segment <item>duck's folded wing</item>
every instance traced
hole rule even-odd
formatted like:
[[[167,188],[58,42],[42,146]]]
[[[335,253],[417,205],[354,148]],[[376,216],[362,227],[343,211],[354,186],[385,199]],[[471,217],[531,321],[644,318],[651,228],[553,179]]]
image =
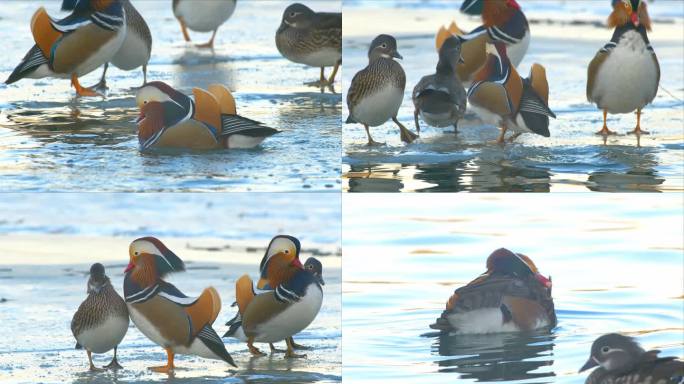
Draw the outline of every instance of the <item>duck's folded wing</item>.
[[[254,137],[266,137],[281,132],[276,129],[264,125],[260,122],[237,115],[222,115],[221,118],[222,127],[221,136],[227,136],[237,134]]]
[[[610,53],[610,51],[604,47],[597,53],[590,63],[587,72],[587,81],[586,94],[588,102],[595,101],[592,97],[594,86],[596,82],[596,77],[598,73],[600,67],[605,61]]]
[[[274,317],[289,307],[289,303],[277,300],[275,296],[275,291],[270,291],[255,296],[250,303],[242,315],[242,326],[243,330],[247,336],[250,332],[254,332],[259,325]]]

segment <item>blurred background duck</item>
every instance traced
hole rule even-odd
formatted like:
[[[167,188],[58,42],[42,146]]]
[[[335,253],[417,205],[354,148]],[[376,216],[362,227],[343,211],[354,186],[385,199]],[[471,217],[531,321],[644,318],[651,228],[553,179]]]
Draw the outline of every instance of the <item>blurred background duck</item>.
[[[635,134],[648,134],[640,126],[641,110],[653,101],[657,93],[660,79],[660,66],[655,52],[648,39],[647,32],[651,30],[651,23],[645,2],[641,0],[612,0],[613,10],[608,19],[608,26],[615,29],[611,40],[600,49],[588,66],[587,100],[596,104],[603,112],[603,128],[596,134],[607,135],[615,133],[607,128],[607,113],[616,114],[629,113],[636,110],[637,119],[636,126],[630,133]]]
[[[465,114],[467,98],[465,90],[455,73],[458,64],[464,62],[461,53],[461,42],[458,38],[451,36],[445,40],[439,51],[439,59],[435,74],[424,76],[414,88],[412,96],[415,109],[414,114],[415,123],[417,132],[420,133],[419,117],[431,126],[440,127],[454,126],[454,133],[457,133],[458,122]]]
[[[342,13],[315,12],[303,4],[296,3],[287,7],[283,13],[282,20],[275,37],[276,47],[281,54],[290,61],[314,67],[320,67],[320,80],[306,84],[318,87],[322,90],[327,86],[332,90],[335,78],[342,61]],[[325,78],[325,67],[334,66],[332,73],[329,78]]]
[[[580,372],[597,367],[586,379],[585,384],[611,384],[615,383],[632,384],[652,383],[673,384],[684,382],[684,362],[674,357],[659,357],[659,350],[646,351],[639,345],[635,339],[616,333],[602,335],[593,342],[589,359],[580,370]]]
[[[543,276],[529,257],[502,248],[493,252],[487,259],[487,271],[465,286],[457,289],[447,302],[446,309],[431,327],[449,334],[478,334],[506,332],[529,331],[542,328],[553,328],[557,321],[551,291],[551,280]]]
[[[126,304],[113,287],[110,280],[105,273],[104,265],[96,263],[91,266],[87,286],[87,297],[81,304],[72,319],[71,328],[73,334],[77,341],[76,348],[86,350],[91,371],[99,370],[92,362],[92,353],[105,353],[114,348],[114,355],[112,360],[105,368],[117,369],[122,368],[117,359],[117,348],[127,332],[129,324],[129,316]]]
[[[121,0],[126,17],[127,32],[123,43],[110,62],[116,67],[122,70],[129,71],[141,67],[143,72],[144,79],[143,84],[147,83],[147,66],[151,56],[152,42],[152,38],[150,30],[145,20],[142,16],[129,0]],[[109,63],[105,63],[104,70],[100,82],[94,87],[106,89],[106,74],[108,69]]]
[[[200,48],[213,48],[215,38],[218,28],[230,18],[234,11],[236,6],[237,0],[173,0],[172,6],[174,15],[180,23],[182,33],[186,42],[192,41],[188,33],[188,29],[199,32],[212,32],[212,36],[207,43],[196,45]]]
[[[468,91],[468,101],[471,109],[475,111],[485,122],[502,128],[497,143],[504,144],[506,130],[510,129],[515,132],[508,140],[512,141],[523,133],[533,133],[546,137],[550,137],[549,124],[549,117],[555,118],[555,114],[548,108],[548,84],[544,67],[537,63],[533,64],[528,78],[521,78],[507,56],[506,47],[503,43],[497,42],[493,44],[487,44],[487,61],[474,78],[474,82]]]
[[[286,358],[306,356],[294,353],[292,336],[306,328],[315,319],[322,305],[323,291],[318,279],[311,272],[304,270],[299,258],[300,244],[296,238],[288,236],[280,236],[270,244],[266,259],[263,263],[263,276],[267,276],[268,282],[261,285],[274,288],[260,294],[255,293],[252,280],[246,274],[236,281],[236,297],[239,313],[226,324],[230,328],[223,337],[233,337],[246,342],[249,350],[255,356],[265,355],[252,344],[258,342],[270,343],[285,340],[287,345]]]
[[[209,85],[208,91],[197,88],[193,89],[194,100],[163,82],[155,81],[147,84],[137,91],[136,102],[141,114],[137,120],[140,149],[145,150],[152,148],[222,149],[254,148],[267,138],[279,132],[256,121],[237,115],[235,101],[231,93],[225,86],[218,84]]]
[[[148,368],[157,372],[167,373],[175,368],[174,361],[175,354],[193,355],[211,359],[221,360],[231,365],[236,366],[231,356],[226,350],[222,341],[212,327],[221,309],[221,302],[218,292],[212,287],[206,288],[199,297],[192,298],[185,295],[173,285],[163,280],[168,273],[185,271],[184,262],[170,250],[159,240],[153,237],[143,237],[133,241],[129,248],[129,263],[125,270],[124,285],[124,295],[132,321],[141,332],[152,341],[165,349],[167,354],[167,365]]]
[[[70,78],[72,85],[79,96],[99,96],[94,90],[80,86],[79,78],[93,71],[104,64],[112,60],[124,42],[127,29],[123,4],[120,0],[63,0],[62,10],[73,12],[61,21],[51,18],[43,7],[39,8],[32,17],[31,30],[36,44],[31,48],[22,61],[14,70],[6,81],[7,85],[24,78],[40,78],[49,77]]]
[[[456,71],[459,78],[465,86],[469,87],[475,75],[485,63],[487,54],[485,47],[486,43],[500,42],[505,44],[511,62],[516,68],[522,60],[529,46],[530,40],[530,31],[528,22],[518,3],[514,0],[465,0],[461,7],[461,11],[470,15],[481,15],[483,25],[476,28],[468,33],[460,29],[454,21],[447,29],[443,25],[439,30],[436,37],[436,44],[438,51],[446,38],[450,36],[457,36],[463,41],[462,48],[463,63],[459,64]]]

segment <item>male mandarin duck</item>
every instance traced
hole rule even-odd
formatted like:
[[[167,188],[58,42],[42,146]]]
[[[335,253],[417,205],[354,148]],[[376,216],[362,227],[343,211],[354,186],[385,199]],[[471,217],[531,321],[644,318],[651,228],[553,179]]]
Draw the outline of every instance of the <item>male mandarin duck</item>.
[[[144,77],[143,84],[147,83],[147,66],[151,56],[152,40],[151,33],[147,24],[142,16],[129,0],[122,0],[126,18],[127,31],[126,37],[122,45],[111,60],[111,63],[118,68],[127,71],[142,67]],[[105,63],[104,70],[100,82],[95,86],[98,88],[106,88],[106,74],[108,69],[109,63]]]
[[[483,24],[469,33],[462,31],[453,21],[448,28],[440,27],[436,37],[437,51],[449,36],[457,35],[463,42],[462,51],[464,62],[458,65],[456,73],[465,86],[470,86],[478,70],[485,64],[487,57],[485,49],[486,43],[500,42],[506,45],[506,48],[513,66],[517,66],[522,60],[528,48],[530,41],[530,31],[528,22],[518,3],[514,0],[465,0],[460,8],[462,12],[472,15],[481,14]]]
[[[106,275],[104,265],[95,262],[90,269],[90,275],[87,285],[87,297],[81,304],[72,319],[71,328],[73,334],[77,341],[76,348],[86,350],[88,357],[91,371],[101,370],[94,366],[91,353],[104,353],[114,348],[114,355],[112,361],[105,368],[117,369],[122,368],[119,364],[116,357],[117,348],[127,332],[129,324],[128,310],[125,302],[112,286],[110,280]]]
[[[491,44],[487,44],[487,62],[476,75],[473,84],[468,91],[468,101],[470,106],[485,122],[502,128],[497,143],[503,143],[505,134],[509,128],[515,132],[508,140],[512,141],[523,133],[534,133],[546,137],[550,137],[549,126],[549,117],[555,117],[554,113],[548,108],[548,84],[544,67],[536,63],[532,67],[528,78],[521,78],[507,56],[505,44],[498,42]]]
[[[252,343],[257,342],[273,343],[285,339],[287,346],[286,357],[305,357],[295,354],[292,336],[306,328],[316,317],[322,305],[323,293],[320,283],[313,273],[304,270],[299,258],[300,244],[296,238],[289,236],[278,236],[272,240],[262,264],[262,277],[268,281],[260,283],[261,287],[273,289],[259,294],[254,293],[252,280],[246,274],[236,281],[236,296],[239,313],[226,324],[230,328],[223,337],[233,337],[246,342],[251,353],[258,356],[263,354]]]
[[[655,53],[646,33],[651,30],[651,23],[645,2],[641,0],[612,0],[613,10],[608,20],[608,26],[615,29],[611,40],[598,52],[589,65],[586,91],[588,100],[596,104],[603,112],[603,127],[597,134],[606,135],[615,133],[606,126],[607,113],[616,114],[629,113],[636,110],[637,122],[632,134],[645,134],[649,133],[640,129],[641,110],[654,100],[658,89],[660,77],[660,67]]]
[[[217,84],[210,85],[207,91],[197,88],[193,89],[194,100],[159,80],[147,84],[137,91],[136,102],[141,111],[137,122],[139,130],[138,137],[141,150],[153,148],[186,148],[190,149],[253,148],[260,144],[266,138],[279,132],[256,121],[237,115],[235,101],[231,93],[225,86]]]
[[[368,140],[368,145],[378,145],[370,135],[369,127],[380,126],[390,119],[399,127],[401,141],[408,143],[413,142],[418,136],[401,124],[397,118],[398,111],[402,103],[406,81],[405,73],[402,67],[394,58],[403,59],[398,52],[396,39],[390,35],[382,34],[374,38],[370,45],[368,52],[368,66],[356,73],[351,82],[347,95],[347,103],[350,113],[345,123],[358,123],[364,126]]]
[[[159,240],[153,237],[145,237],[134,240],[130,245],[129,250],[130,261],[125,270],[124,287],[124,294],[131,318],[136,327],[148,338],[165,349],[167,354],[167,365],[149,368],[157,372],[168,372],[174,369],[174,354],[189,354],[211,359],[222,360],[231,365],[236,366],[231,356],[226,350],[223,342],[212,327],[221,309],[221,302],[218,292],[212,287],[206,288],[198,298],[192,298],[185,295],[173,285],[163,280],[168,273],[185,271],[184,262],[171,251]]]
[[[435,74],[424,76],[414,88],[412,97],[415,109],[414,116],[417,132],[420,133],[419,116],[429,125],[437,127],[453,126],[456,134],[458,122],[465,114],[467,97],[465,89],[455,74],[456,66],[463,61],[461,54],[461,41],[455,37],[449,37],[439,49],[439,59]]]
[[[283,13],[282,20],[275,37],[276,47],[283,56],[293,62],[315,67],[320,67],[320,81],[307,83],[307,85],[332,88],[334,80],[342,61],[342,13],[315,12],[303,4],[296,3],[287,7]],[[324,67],[334,66],[333,71],[330,77],[326,80]]]
[[[674,357],[658,357],[659,350],[645,351],[633,338],[614,333],[601,336],[593,342],[589,358],[579,372],[598,366],[585,381],[586,384],[610,384],[617,383],[630,384],[653,383],[672,384],[684,382],[684,362]]]
[[[257,292],[261,293],[273,289],[269,283],[268,269],[265,268],[267,259],[272,256],[274,252],[277,252],[290,242],[299,243],[298,239],[291,236],[284,235],[280,235],[274,237],[269,244],[260,264],[260,278],[256,286]],[[321,286],[325,284],[322,275],[322,265],[320,261],[314,257],[309,257],[304,264],[304,270],[307,271],[313,275]],[[294,349],[310,349],[310,348],[294,342],[296,341],[290,336],[288,341]],[[275,348],[272,343],[268,343],[272,352],[282,352]]]
[[[502,248],[493,252],[487,259],[487,271],[467,285],[457,289],[447,302],[446,309],[431,328],[454,334],[467,334],[524,331],[554,327],[557,321],[551,291],[551,281],[539,273],[536,266],[529,257]]]
[[[72,84],[80,96],[95,96],[99,94],[91,89],[82,87],[79,82],[78,78],[91,72],[112,59],[124,42],[127,29],[125,20],[126,16],[121,0],[63,0],[62,10],[73,12],[62,20],[53,20],[43,7],[39,8],[32,17],[31,26],[35,44],[5,82],[11,84],[23,78],[38,78],[51,77],[70,78]]]
[[[217,30],[224,22],[228,20],[235,10],[237,0],[173,0],[172,6],[174,15],[179,21],[185,41],[189,42],[190,38],[187,29],[199,32],[212,32],[212,37],[207,43],[196,45],[200,48],[213,48],[214,40]]]

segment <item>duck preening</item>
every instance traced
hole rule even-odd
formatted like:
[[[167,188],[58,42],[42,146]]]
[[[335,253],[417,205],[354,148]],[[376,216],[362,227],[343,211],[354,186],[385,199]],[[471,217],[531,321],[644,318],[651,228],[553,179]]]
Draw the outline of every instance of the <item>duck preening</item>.
[[[438,319],[429,327],[451,334],[476,334],[523,331],[554,327],[557,322],[551,291],[552,286],[551,279],[540,274],[536,266],[529,257],[519,253],[514,253],[507,249],[502,248],[493,252],[486,260],[487,271],[466,285],[457,289],[447,302],[446,308]]]

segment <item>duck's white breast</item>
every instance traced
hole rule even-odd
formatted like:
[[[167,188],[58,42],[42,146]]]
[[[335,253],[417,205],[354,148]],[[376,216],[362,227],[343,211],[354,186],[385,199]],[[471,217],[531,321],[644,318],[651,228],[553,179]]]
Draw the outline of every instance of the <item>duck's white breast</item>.
[[[182,17],[188,28],[194,31],[203,32],[210,32],[215,30],[231,16],[235,8],[235,1],[215,0],[185,0],[178,3],[176,11],[176,15]]]
[[[129,31],[121,47],[114,56],[111,61],[111,63],[121,70],[131,70],[146,64],[150,58],[150,50],[146,43],[141,36],[133,31]]]
[[[79,344],[88,350],[94,353],[104,353],[112,349],[118,345],[124,337],[127,331],[129,323],[128,317],[118,316],[110,316],[101,324],[92,328],[82,331],[76,338]]]
[[[370,126],[378,126],[384,123],[388,120],[396,115],[403,100],[403,91],[392,84],[389,84],[379,91],[367,96],[360,100],[359,104],[354,107],[352,114],[355,121],[366,124]]]
[[[609,113],[628,113],[643,107],[652,101],[657,91],[658,83],[658,69],[652,55],[640,34],[635,31],[629,31],[624,33],[616,47],[611,50],[608,56],[599,68],[591,95],[592,99],[596,101],[599,108],[607,109]]]
[[[321,307],[323,295],[322,290],[317,285],[312,284],[307,290],[305,295],[297,302],[291,305],[285,310],[266,322],[258,326],[256,330],[257,336],[254,341],[261,342],[274,342],[282,340],[295,334],[306,328],[316,317]]]

